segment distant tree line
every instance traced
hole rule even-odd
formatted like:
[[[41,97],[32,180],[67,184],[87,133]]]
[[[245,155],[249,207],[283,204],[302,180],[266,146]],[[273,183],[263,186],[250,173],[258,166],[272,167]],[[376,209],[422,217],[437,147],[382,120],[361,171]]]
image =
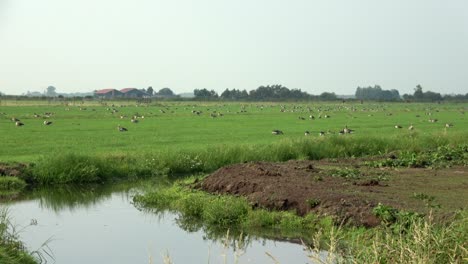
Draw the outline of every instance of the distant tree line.
[[[468,100],[468,93],[464,95],[462,94],[440,95],[442,94],[430,91],[428,91],[424,92],[422,87],[421,85],[417,85],[412,95],[408,94],[403,94],[403,99],[406,101],[427,102],[446,101],[464,101]]]
[[[427,102],[432,101],[432,102],[436,101],[440,101],[444,99],[440,93],[436,93],[431,91],[423,92],[423,89],[421,85],[417,85],[415,89],[414,90],[414,95],[404,94],[403,97],[406,101],[417,101],[422,102],[426,101]]]
[[[218,100],[235,101],[239,100],[244,101],[290,101],[313,100],[321,100],[325,101],[340,100],[335,93],[329,92],[324,92],[319,95],[313,95],[298,89],[291,89],[279,84],[262,86],[252,91],[233,89],[226,89],[219,95],[215,90],[201,89],[195,89],[193,93],[195,100]],[[428,91],[424,92],[421,85],[417,85],[413,94],[405,94],[401,97],[398,90],[394,89],[390,90],[385,90],[379,85],[374,85],[374,87],[356,87],[355,98],[359,100],[392,101],[401,101],[402,99],[408,102],[427,102],[450,101],[468,101],[468,94],[458,94],[442,95],[439,93]],[[92,96],[85,93],[58,94],[54,86],[48,86],[44,92],[28,92],[22,96],[8,96],[0,91],[0,96],[11,98],[51,98],[55,97],[59,98],[70,97],[84,99],[92,98]],[[169,88],[163,88],[156,92],[150,85],[147,89],[140,89],[152,97],[165,98],[169,100],[190,100],[190,98],[183,98],[176,94]]]
[[[309,94],[298,89],[290,89],[284,86],[278,84],[274,85],[261,86],[256,89],[249,92],[245,90],[231,89],[233,90],[227,89],[220,95],[214,90],[200,89],[195,89],[194,92],[195,99],[200,100],[227,100],[264,101],[280,101],[284,100],[288,101],[307,100],[336,100],[338,99],[335,93],[331,93],[325,92],[318,96]]]
[[[401,98],[398,90],[394,89],[390,90],[384,90],[378,85],[373,86],[375,87],[368,86],[370,87],[357,87],[355,94],[356,99],[363,100],[368,100],[389,101],[397,101],[401,100]]]

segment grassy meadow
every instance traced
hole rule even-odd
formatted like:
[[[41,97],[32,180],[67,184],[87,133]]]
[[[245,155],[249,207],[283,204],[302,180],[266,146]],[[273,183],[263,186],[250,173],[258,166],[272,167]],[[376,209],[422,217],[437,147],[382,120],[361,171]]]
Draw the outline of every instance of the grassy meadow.
[[[1,138],[0,161],[36,162],[41,156],[54,156],[72,153],[87,155],[132,155],[137,156],[154,153],[193,152],[201,151],[211,147],[229,148],[268,145],[284,142],[299,141],[316,141],[335,136],[346,125],[355,131],[353,135],[345,136],[363,139],[374,138],[393,141],[388,147],[397,146],[406,140],[414,142],[426,139],[428,144],[433,144],[433,139],[452,141],[465,142],[468,134],[468,121],[464,113],[468,106],[463,104],[353,103],[222,103],[180,102],[154,103],[150,105],[138,105],[133,101],[107,102],[107,106],[98,103],[72,104],[21,101],[17,102],[3,100],[0,106],[0,132]],[[10,120],[14,117],[20,119],[24,126],[18,127]],[[275,129],[283,130],[284,135],[274,136],[271,132]],[[130,121],[133,115],[142,116],[137,124]],[[117,125],[127,128],[128,132],[118,132]],[[319,131],[335,133],[320,137]],[[45,119],[53,122],[48,126],[43,125]],[[304,137],[304,131],[310,131],[310,137]],[[452,123],[453,127],[445,128],[445,123]],[[437,119],[439,122],[431,123],[428,119]],[[415,130],[407,130],[412,123]],[[52,113],[47,119],[44,113]],[[402,129],[396,129],[395,125],[401,125]],[[200,116],[191,112],[200,111]],[[315,120],[309,119],[310,115],[314,116]],[[40,117],[33,117],[36,112]],[[387,151],[383,145],[382,152]]]

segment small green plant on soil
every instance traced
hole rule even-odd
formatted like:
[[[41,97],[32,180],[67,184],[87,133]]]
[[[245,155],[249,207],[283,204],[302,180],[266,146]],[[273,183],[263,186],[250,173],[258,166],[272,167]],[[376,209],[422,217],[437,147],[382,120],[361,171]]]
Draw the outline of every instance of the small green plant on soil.
[[[366,162],[366,164],[372,167],[412,167],[417,168],[430,167],[434,168],[443,167],[449,167],[453,165],[468,165],[468,144],[459,144],[455,146],[448,145],[438,146],[437,148],[420,152],[402,151],[396,156],[378,161]]]
[[[390,206],[379,203],[376,207],[373,208],[373,212],[375,216],[376,216],[381,220],[383,224],[391,229],[396,233],[405,232],[411,225],[416,219],[424,217],[424,215],[414,212],[400,211]]]
[[[317,182],[323,181],[323,177],[321,175],[317,175],[313,177],[313,180]]]
[[[306,202],[310,208],[314,208],[318,206],[321,202],[320,199],[312,198],[308,199],[307,198]]]
[[[388,181],[389,179],[390,173],[385,171],[381,172],[377,172],[375,176],[374,175],[375,180],[380,181]]]
[[[426,206],[432,208],[440,208],[440,204],[435,203],[435,201],[436,197],[434,196],[428,195],[424,193],[414,193],[412,196],[413,198],[424,201]]]
[[[336,169],[332,169],[330,172],[330,174],[334,177],[339,177],[343,178],[347,180],[354,180],[359,179],[361,178],[361,174],[359,170],[360,169],[348,168],[338,168]]]

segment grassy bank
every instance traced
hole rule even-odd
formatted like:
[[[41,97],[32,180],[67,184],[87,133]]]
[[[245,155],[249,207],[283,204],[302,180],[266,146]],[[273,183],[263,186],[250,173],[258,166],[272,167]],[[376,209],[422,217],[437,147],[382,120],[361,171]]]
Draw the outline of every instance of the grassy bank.
[[[194,182],[192,178],[177,182],[177,183],[171,186],[161,188],[143,195],[138,195],[134,197],[134,201],[137,207],[153,210],[157,212],[171,211],[179,214],[179,222],[183,225],[191,222],[201,224],[203,229],[220,230],[230,229],[239,232],[246,231],[250,233],[260,230],[272,233],[271,231],[276,231],[277,235],[281,237],[286,237],[301,238],[306,240],[315,232],[320,229],[330,230],[333,225],[333,221],[331,217],[318,218],[316,215],[310,214],[305,217],[300,217],[293,212],[279,211],[274,212],[261,209],[253,210],[251,205],[242,197],[223,196],[213,195],[197,190],[192,189],[187,185]]]
[[[95,155],[71,153],[64,153],[40,158],[27,169],[24,176],[28,182],[44,184],[89,183],[104,182],[113,179],[130,179],[154,177],[170,174],[174,175],[211,172],[226,165],[251,161],[285,161],[293,159],[317,160],[324,158],[340,158],[374,156],[389,153],[408,153],[416,155],[431,151],[436,154],[430,156],[438,162],[446,157],[451,158],[455,161],[464,160],[467,154],[466,141],[464,137],[427,136],[413,137],[398,137],[331,136],[333,137],[310,139],[287,139],[268,145],[259,144],[253,145],[221,145],[194,151],[190,150],[158,151],[137,154],[121,155]]]
[[[9,197],[17,194],[21,192],[26,186],[26,182],[23,180],[17,177],[4,176],[0,176],[0,198],[5,197]]]
[[[137,206],[158,212],[171,211],[180,215],[178,221],[183,227],[185,223],[202,221],[204,231],[218,229],[249,233],[258,229],[267,230],[277,230],[277,234],[293,237],[297,236],[305,241],[309,241],[313,244],[309,249],[311,253],[311,260],[324,259],[318,255],[321,249],[329,250],[329,257],[326,263],[463,263],[468,256],[467,248],[468,234],[468,213],[464,211],[458,212],[444,223],[434,223],[431,214],[424,216],[408,212],[400,212],[390,207],[380,205],[374,209],[374,213],[383,220],[379,227],[369,229],[346,226],[337,227],[331,217],[321,217],[311,214],[301,217],[292,212],[269,211],[261,209],[255,209],[242,197],[212,195],[200,191],[194,190],[187,184],[194,179],[190,179],[162,189],[142,195],[136,196],[134,200]]]

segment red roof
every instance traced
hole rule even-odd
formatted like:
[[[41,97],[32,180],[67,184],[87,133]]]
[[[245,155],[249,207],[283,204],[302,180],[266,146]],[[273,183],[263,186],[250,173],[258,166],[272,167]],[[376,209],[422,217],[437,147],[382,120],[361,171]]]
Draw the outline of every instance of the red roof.
[[[135,88],[126,88],[119,90],[123,93],[126,93],[133,90],[138,90]]]
[[[101,89],[103,90],[99,90],[94,93],[97,94],[104,94],[108,93],[112,91],[115,91],[115,89]]]

